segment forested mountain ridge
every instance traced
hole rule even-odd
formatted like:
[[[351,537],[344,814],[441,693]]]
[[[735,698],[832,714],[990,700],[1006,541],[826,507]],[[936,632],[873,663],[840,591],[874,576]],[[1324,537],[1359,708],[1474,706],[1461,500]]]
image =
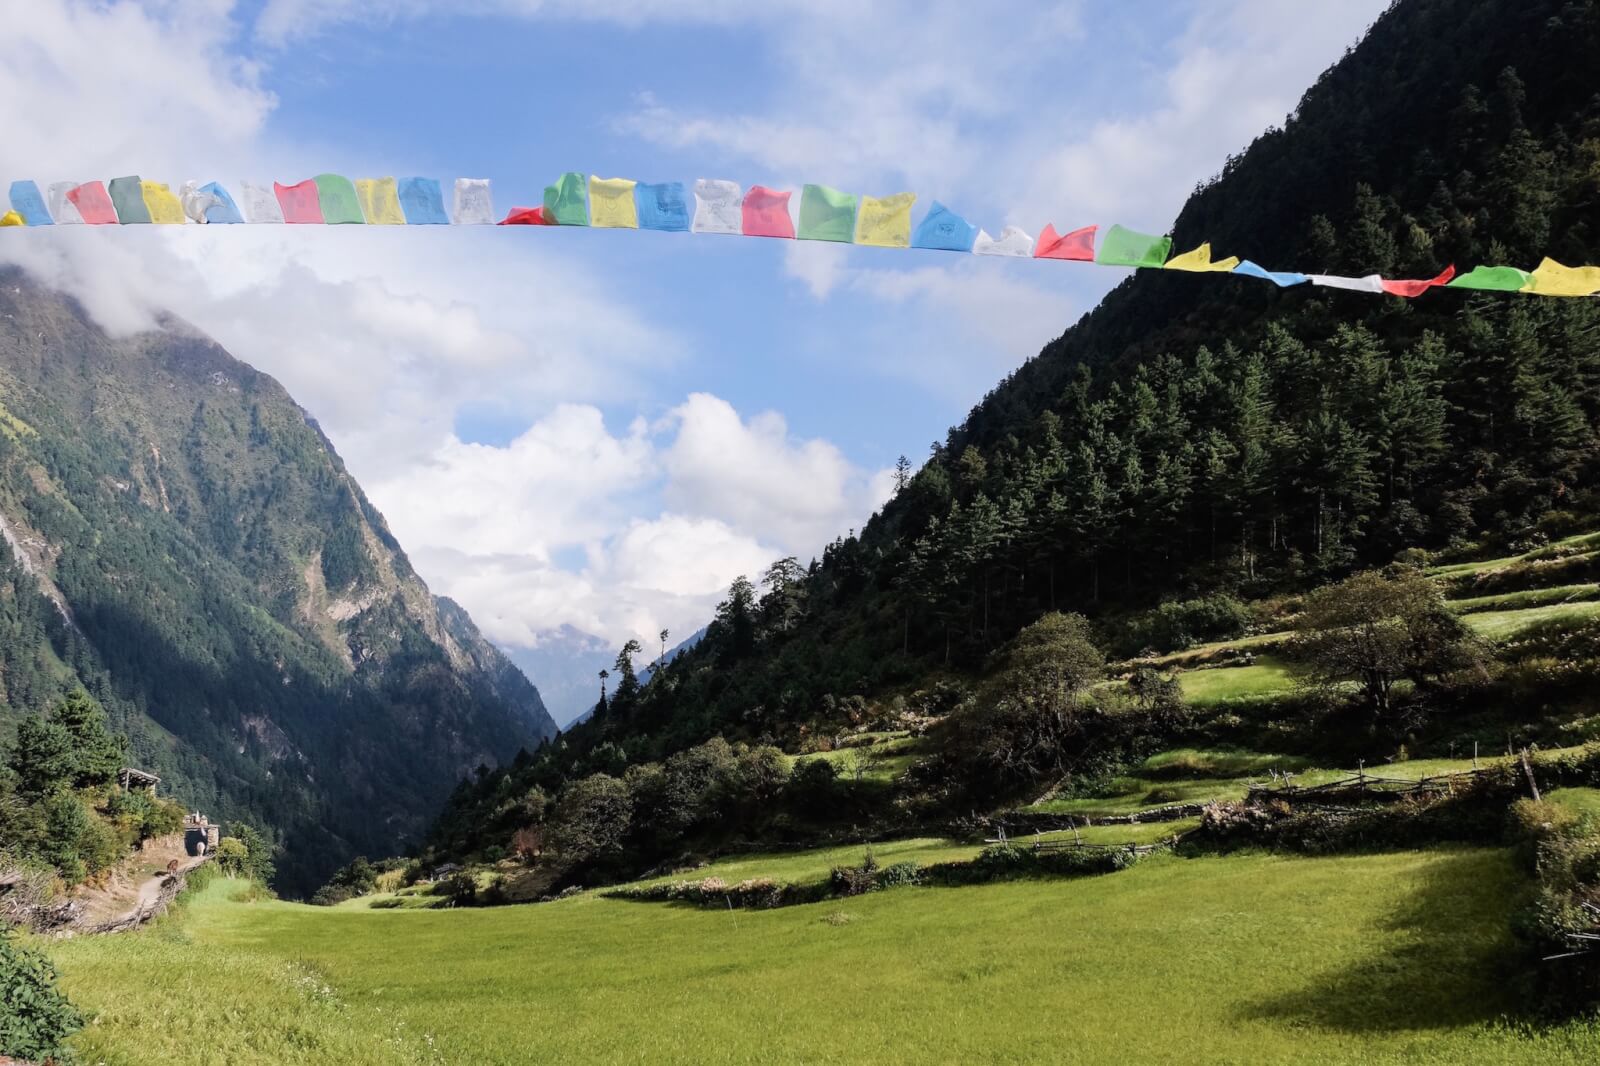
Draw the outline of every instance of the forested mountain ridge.
[[[551,758],[569,777],[659,756],[716,735],[788,744],[838,724],[849,700],[926,686],[949,671],[970,671],[1048,609],[1080,610],[1114,626],[1120,613],[1219,589],[1255,596],[1300,588],[1390,560],[1402,549],[1521,538],[1561,526],[1564,512],[1592,512],[1600,419],[1600,302],[1436,289],[1413,301],[1304,286],[1280,290],[1254,279],[1141,271],[984,398],[857,536],[836,540],[809,569],[788,561],[754,582],[738,582],[703,642],[638,691],[630,687]],[[1189,199],[1174,227],[1176,248],[1201,242],[1287,270],[1429,278],[1448,265],[1600,262],[1600,5],[1591,0],[1401,0],[1310,90],[1282,128],[1267,131]]]
[[[483,763],[504,760],[556,732],[534,688],[478,631],[462,609],[432,596],[317,426],[280,386],[177,321],[126,339],[109,338],[70,299],[10,269],[0,272],[0,589],[0,702],[14,714],[40,709],[80,682],[100,701],[139,759],[211,816],[247,818],[281,833],[284,887],[299,891],[355,852],[390,853],[425,826],[453,780]]]

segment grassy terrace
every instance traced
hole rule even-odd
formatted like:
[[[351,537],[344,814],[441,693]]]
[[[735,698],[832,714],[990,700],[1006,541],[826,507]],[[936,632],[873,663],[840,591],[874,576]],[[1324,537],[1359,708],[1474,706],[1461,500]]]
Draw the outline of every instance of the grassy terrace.
[[[1161,856],[1115,876],[896,891],[772,911],[728,912],[584,897],[552,904],[471,911],[348,911],[271,902],[231,903],[226,881],[210,888],[183,916],[144,933],[52,943],[68,991],[99,1018],[77,1041],[86,1061],[121,1066],[154,1062],[252,1065],[326,1061],[359,1066],[396,1063],[901,1063],[942,1062],[1337,1063],[1588,1064],[1600,1056],[1600,1031],[1591,1024],[1562,1024],[1535,1034],[1506,1019],[1515,1008],[1503,968],[1509,951],[1508,913],[1524,882],[1506,853],[1488,848],[1311,859],[1251,855],[1187,860]]]

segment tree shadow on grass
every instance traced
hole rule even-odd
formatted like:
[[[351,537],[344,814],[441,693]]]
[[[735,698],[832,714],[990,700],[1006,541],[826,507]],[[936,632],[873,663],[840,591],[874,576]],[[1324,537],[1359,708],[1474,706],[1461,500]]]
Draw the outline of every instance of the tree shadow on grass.
[[[1509,919],[1524,885],[1503,854],[1464,850],[1448,854],[1429,866],[1420,885],[1396,899],[1394,911],[1368,931],[1371,949],[1364,959],[1341,969],[1324,972],[1304,986],[1244,1005],[1240,1020],[1277,1022],[1357,1033],[1401,1032],[1452,1028],[1488,1022],[1516,1013],[1515,989],[1518,966],[1515,946],[1509,939]]]

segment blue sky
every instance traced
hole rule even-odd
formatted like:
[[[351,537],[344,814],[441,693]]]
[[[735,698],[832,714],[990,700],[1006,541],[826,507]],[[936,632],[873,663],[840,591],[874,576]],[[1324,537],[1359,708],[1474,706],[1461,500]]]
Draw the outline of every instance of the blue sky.
[[[0,244],[1,253],[80,293],[108,329],[142,329],[158,307],[176,311],[279,380],[319,419],[435,591],[456,596],[495,640],[526,647],[565,624],[610,640],[698,628],[731,578],[786,553],[806,557],[872,512],[898,454],[917,459],[995,383],[1088,309],[1123,273],[1095,266],[723,237],[528,228],[381,231],[187,227],[180,231],[39,232]],[[0,179],[81,180],[137,171],[156,180],[298,179],[320,172],[490,177],[498,210],[537,203],[544,184],[566,169],[646,180],[720,178],[792,188],[810,180],[878,196],[907,189],[948,204],[986,228],[1123,224],[1163,232],[1190,190],[1292,105],[1382,9],[1381,0],[1246,0],[1125,4],[879,0],[698,0],[390,0],[377,20],[355,0],[196,0],[114,4],[37,0],[11,15],[0,48],[0,98],[9,101]]]

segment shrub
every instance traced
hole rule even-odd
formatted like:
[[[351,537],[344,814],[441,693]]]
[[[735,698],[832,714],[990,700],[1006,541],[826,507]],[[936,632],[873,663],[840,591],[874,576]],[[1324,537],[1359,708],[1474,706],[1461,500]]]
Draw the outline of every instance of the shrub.
[[[1199,598],[1168,602],[1134,616],[1127,624],[1126,644],[1133,650],[1153,649],[1164,652],[1179,650],[1204,642],[1228,639],[1241,635],[1252,620],[1249,609],[1235,598],[1223,592]]]
[[[19,942],[10,932],[0,933],[0,1053],[35,1061],[52,1060],[59,1063],[71,1062],[72,1054],[64,1041],[84,1025],[84,1018],[56,987],[56,972],[51,962],[40,952]]]
[[[917,863],[908,861],[887,866],[878,871],[875,880],[875,888],[882,889],[920,885],[922,881],[921,869]]]
[[[874,889],[877,869],[876,859],[869,852],[860,867],[834,867],[830,873],[829,883],[831,892],[835,895],[845,897],[861,895]]]

